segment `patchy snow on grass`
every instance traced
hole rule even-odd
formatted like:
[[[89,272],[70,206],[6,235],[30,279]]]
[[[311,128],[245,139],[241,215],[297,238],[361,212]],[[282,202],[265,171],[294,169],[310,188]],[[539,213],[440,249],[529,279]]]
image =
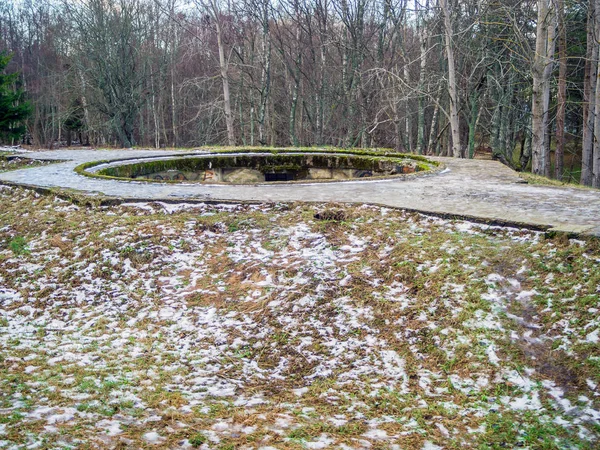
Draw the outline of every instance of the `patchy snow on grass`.
[[[138,203],[88,209],[15,188],[0,191],[0,341],[4,371],[0,380],[0,432],[4,447],[20,448],[58,441],[62,447],[257,448],[444,448],[449,439],[466,448],[488,445],[517,446],[520,437],[499,444],[492,433],[500,419],[538,428],[552,423],[560,443],[587,445],[598,439],[600,376],[592,353],[598,344],[598,324],[591,299],[600,280],[595,278],[596,250],[593,245],[558,241],[550,246],[539,233],[446,220],[369,206],[356,207],[343,223],[315,220],[315,210],[328,206]],[[579,383],[566,384],[560,372],[548,371],[548,362],[563,364],[561,358],[572,358],[587,367]],[[580,264],[581,280],[573,284],[561,262],[568,256],[569,265]],[[555,263],[552,275],[540,272]]]

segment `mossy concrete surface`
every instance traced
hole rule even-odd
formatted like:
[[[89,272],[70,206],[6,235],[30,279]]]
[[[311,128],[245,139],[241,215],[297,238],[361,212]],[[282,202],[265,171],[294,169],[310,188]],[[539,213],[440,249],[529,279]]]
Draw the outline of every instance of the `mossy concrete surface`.
[[[385,180],[371,180],[321,184],[317,183],[238,186],[224,185],[168,184],[88,178],[74,172],[75,167],[87,162],[186,154],[182,151],[135,150],[60,150],[29,153],[23,156],[39,160],[64,160],[64,163],[0,173],[0,182],[41,188],[74,190],[91,195],[130,200],[161,200],[180,202],[206,201],[273,202],[291,202],[296,201],[366,203],[418,211],[444,216],[455,216],[502,224],[515,224],[571,234],[600,236],[600,191],[575,188],[528,185],[515,172],[496,161],[431,158],[446,166],[445,170],[416,178]],[[197,149],[187,153],[198,153]]]
[[[302,181],[338,181],[356,178],[400,177],[417,172],[440,170],[437,164],[414,155],[396,154],[391,156],[380,151],[369,152],[361,150],[352,153],[347,150],[333,152],[315,151],[310,152],[278,149],[243,148],[240,152],[215,152],[196,154],[184,154],[159,158],[144,158],[133,160],[83,163],[74,170],[79,174],[101,178],[146,181],[176,182],[191,181],[207,183],[254,184],[267,181],[272,182],[283,181],[287,182]],[[276,173],[287,175],[280,179],[264,175]]]

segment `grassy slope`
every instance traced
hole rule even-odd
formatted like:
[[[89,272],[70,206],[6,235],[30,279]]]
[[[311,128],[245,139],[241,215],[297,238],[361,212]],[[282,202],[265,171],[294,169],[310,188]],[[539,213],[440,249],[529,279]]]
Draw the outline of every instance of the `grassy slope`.
[[[11,155],[9,154],[0,152],[0,172],[3,172],[12,170],[16,170],[28,167],[32,167],[49,164],[51,162],[43,161],[39,161],[21,158],[15,158],[9,159],[6,157]]]
[[[523,230],[480,227],[467,222],[442,220],[380,208],[301,205],[249,206],[177,206],[156,204],[88,209],[21,189],[0,187],[0,428],[4,446],[42,443],[40,448],[110,446],[138,447],[155,443],[173,449],[190,443],[203,448],[302,448],[330,443],[331,448],[362,448],[368,442],[376,448],[421,448],[428,443],[451,448],[566,448],[593,448],[600,434],[597,385],[600,381],[598,301],[600,250],[597,241],[544,240],[543,235]],[[316,220],[333,210],[336,221]]]
[[[525,180],[530,184],[535,185],[555,186],[576,188],[583,189],[595,189],[595,188],[584,186],[576,182],[565,182],[537,175],[527,172],[522,172],[518,175]]]

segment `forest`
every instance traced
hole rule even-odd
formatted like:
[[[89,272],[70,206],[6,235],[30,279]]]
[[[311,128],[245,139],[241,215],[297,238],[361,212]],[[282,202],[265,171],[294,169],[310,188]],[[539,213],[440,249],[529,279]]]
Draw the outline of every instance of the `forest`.
[[[23,91],[31,110],[23,137],[11,142],[50,148],[67,145],[167,147],[194,147],[208,145],[382,147],[420,154],[473,158],[477,152],[486,152],[515,169],[600,188],[600,141],[594,137],[600,126],[600,85],[597,81],[600,46],[600,1],[559,0],[179,0],[0,0],[0,55],[10,56],[5,72],[20,74],[11,83],[12,91]]]

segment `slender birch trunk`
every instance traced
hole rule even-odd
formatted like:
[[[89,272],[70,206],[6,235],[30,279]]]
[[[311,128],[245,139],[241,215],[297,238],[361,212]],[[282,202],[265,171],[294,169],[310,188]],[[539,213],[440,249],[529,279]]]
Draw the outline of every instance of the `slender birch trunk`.
[[[90,118],[87,98],[85,94],[86,90],[86,82],[83,73],[79,67],[77,70],[81,83],[82,90],[81,101],[84,114],[85,126],[86,132],[87,130],[86,137],[86,144],[89,145],[90,141],[89,137],[90,133]],[[79,143],[83,145],[83,141]]]
[[[259,141],[261,145],[267,145],[267,137],[265,131],[265,123],[270,92],[271,72],[271,47],[269,23],[269,0],[263,0],[261,21],[262,25],[261,50],[262,55],[261,87],[261,98],[258,115]]]
[[[414,149],[412,134],[412,125],[411,108],[409,95],[406,95],[405,104],[405,145],[408,151],[413,153]],[[411,82],[410,78],[410,74],[408,57],[405,57],[404,67],[403,70],[405,85],[409,87]]]
[[[458,94],[456,82],[456,77],[454,53],[452,41],[453,33],[448,0],[440,0],[440,4],[444,17],[444,28],[446,53],[448,64],[448,89],[450,101],[450,124],[452,139],[452,156],[457,157],[461,157],[460,123],[458,109]]]
[[[217,34],[217,40],[219,56],[220,73],[222,81],[224,101],[224,111],[227,130],[228,146],[235,146],[235,138],[233,122],[233,116],[231,108],[230,92],[228,74],[228,63],[225,57],[225,51],[222,39],[222,31],[216,3],[213,2],[213,12],[215,19]]]
[[[238,111],[239,123],[240,137],[243,146],[247,145],[245,126],[244,114],[243,109],[243,95],[245,86],[244,81],[245,77],[242,71],[240,74],[239,88],[238,97]],[[242,51],[239,52],[242,53]]]
[[[225,49],[222,35],[223,33],[221,19],[221,10],[216,0],[196,0],[215,22],[219,60],[220,77],[222,82],[223,96],[223,109],[225,117],[227,132],[227,140],[229,146],[235,146],[235,135],[233,123],[233,114],[231,108],[231,99],[229,83],[228,68],[228,61],[225,55]]]
[[[352,75],[349,69],[349,64],[348,49],[349,45],[347,33],[345,29],[343,39],[342,71],[341,77],[342,83],[344,105],[347,111],[346,124],[346,133],[343,141],[346,148],[350,147],[352,141],[353,127],[353,111],[352,107],[353,103],[350,94],[350,83],[349,79]]]
[[[543,103],[544,107],[543,128],[546,136],[544,140],[543,167],[543,175],[547,177],[551,177],[550,139],[551,135],[549,127],[550,117],[550,83],[553,70],[553,60],[555,52],[556,42],[556,31],[557,25],[556,20],[556,8],[553,2],[555,0],[550,0],[549,21],[546,47],[547,48],[546,59],[543,76],[544,80]]]
[[[297,24],[296,31],[297,53],[295,63],[295,67],[293,70],[293,86],[291,94],[291,101],[289,123],[290,143],[294,146],[298,146],[298,140],[296,130],[296,119],[300,85],[300,75],[301,77],[300,69],[302,62],[301,42],[302,36],[302,31],[301,26]]]
[[[582,168],[580,182],[583,185],[591,186],[592,182],[593,152],[593,128],[595,112],[595,107],[593,98],[597,79],[597,62],[595,56],[597,53],[597,44],[595,40],[595,29],[593,25],[595,18],[594,5],[591,1],[588,6],[587,29],[587,41],[583,101],[583,128],[582,151]]]
[[[434,108],[429,135],[428,142],[428,149],[427,154],[437,154],[437,142],[435,139],[437,128],[439,113],[439,102],[441,99],[441,89],[438,94],[436,104],[435,102]]]
[[[317,98],[317,120],[316,128],[317,134],[316,141],[319,145],[323,143],[323,135],[325,112],[325,97],[326,75],[326,62],[327,64],[326,56],[325,43],[320,43],[320,62],[319,73],[320,77],[319,84],[319,88]]]
[[[428,34],[426,29],[423,25],[421,29],[422,36],[420,48],[420,67],[418,87],[418,105],[417,128],[417,143],[416,150],[417,154],[423,154],[425,146],[425,129],[425,97],[424,93],[425,81],[425,76],[427,60]]]
[[[155,77],[153,69],[151,67],[150,71],[151,95],[151,106],[153,122],[154,133],[154,147],[158,149],[160,146],[160,125],[157,110],[156,92],[155,81]]]
[[[328,1],[319,2],[319,6],[315,10],[318,22],[319,40],[319,87],[316,96],[316,143],[320,145],[323,141],[325,114],[325,101],[327,77],[327,54],[326,50],[328,31]]]
[[[545,175],[547,153],[545,142],[545,138],[547,123],[546,115],[547,111],[546,93],[549,92],[548,80],[546,77],[546,68],[549,63],[548,42],[550,35],[549,31],[551,14],[550,9],[549,0],[538,0],[538,11],[535,54],[532,69],[533,80],[532,101],[532,172],[539,175]]]
[[[170,92],[171,114],[172,146],[177,147],[179,142],[177,124],[176,96],[175,95],[175,77],[176,55],[178,46],[176,40],[177,34],[174,20],[175,12],[174,7],[176,2],[172,1],[170,7],[169,23],[170,29],[170,47],[171,45],[170,54]]]
[[[556,131],[555,168],[555,178],[562,181],[564,168],[565,129],[566,97],[567,55],[566,48],[566,31],[564,13],[564,0],[557,0],[558,33],[559,61],[558,91],[557,100]]]

